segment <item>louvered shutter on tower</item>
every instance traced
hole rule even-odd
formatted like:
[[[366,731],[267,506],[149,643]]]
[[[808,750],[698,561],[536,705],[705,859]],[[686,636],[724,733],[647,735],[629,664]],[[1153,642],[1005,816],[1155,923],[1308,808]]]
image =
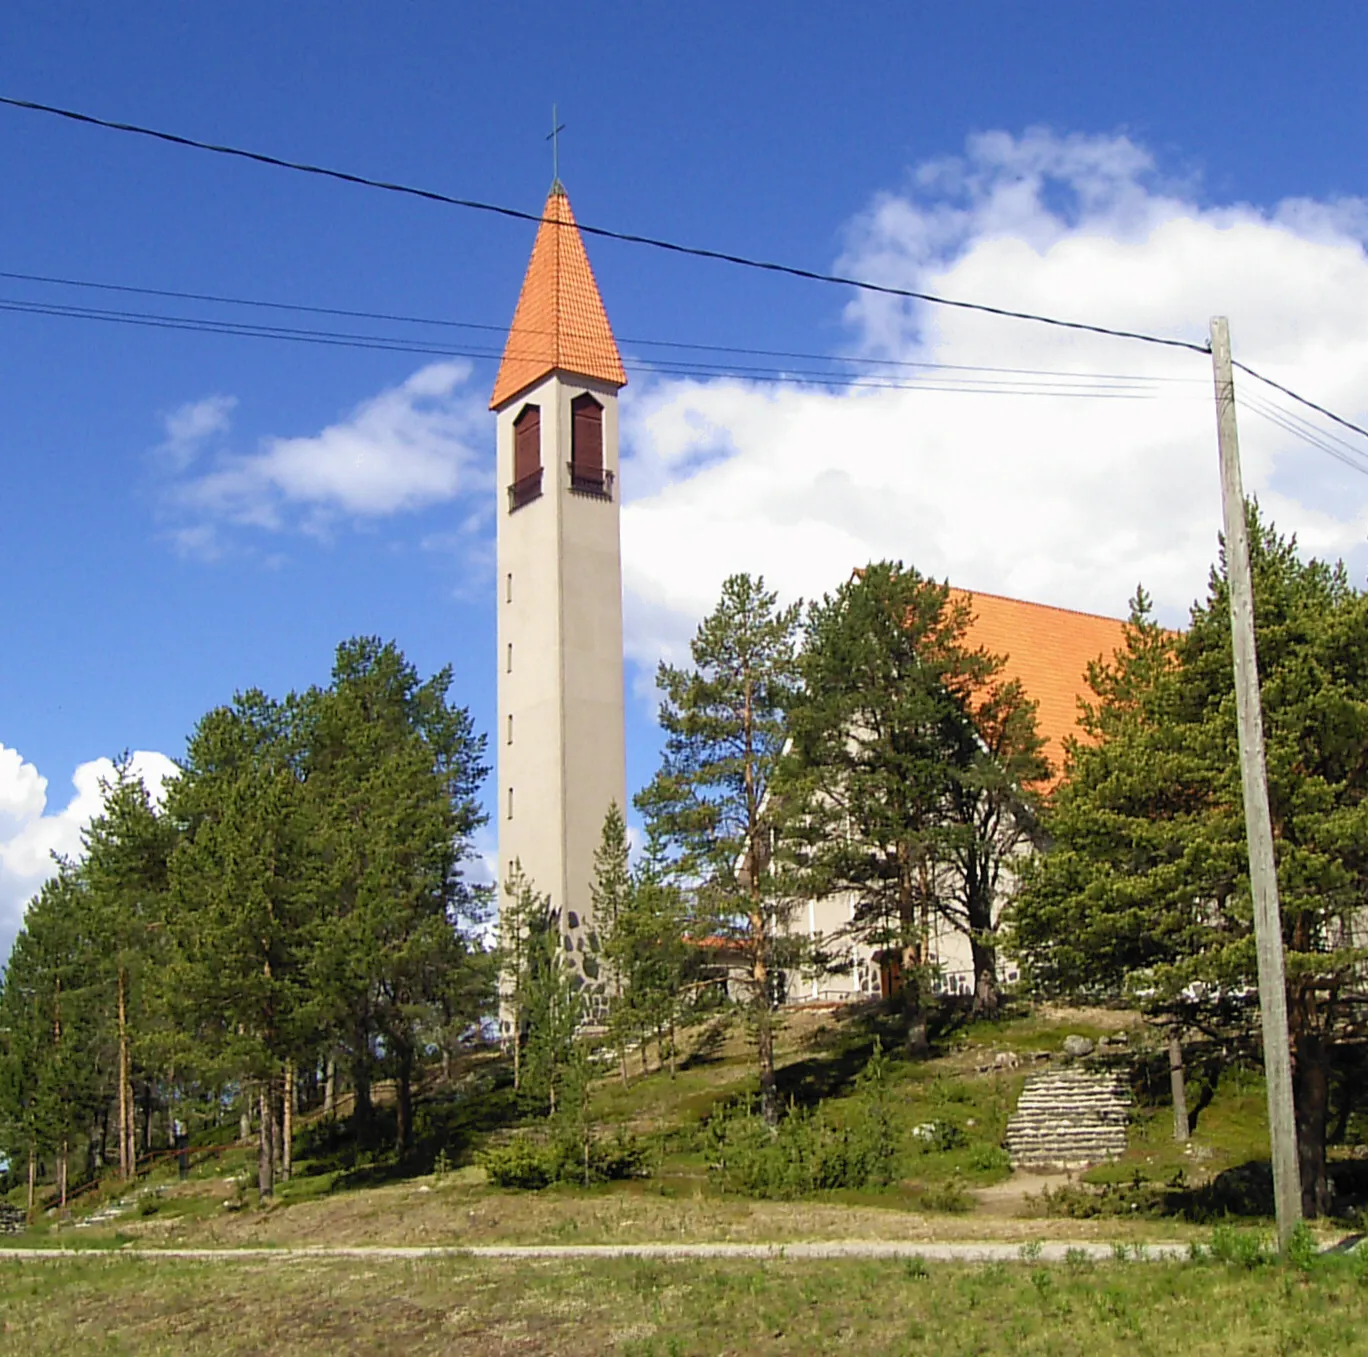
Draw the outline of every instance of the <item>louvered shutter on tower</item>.
[[[603,447],[603,408],[594,397],[586,393],[572,400],[572,469],[575,478],[602,483],[604,470]]]
[[[521,483],[541,469],[540,408],[529,404],[518,416],[514,423],[514,468],[513,477],[515,484]]]

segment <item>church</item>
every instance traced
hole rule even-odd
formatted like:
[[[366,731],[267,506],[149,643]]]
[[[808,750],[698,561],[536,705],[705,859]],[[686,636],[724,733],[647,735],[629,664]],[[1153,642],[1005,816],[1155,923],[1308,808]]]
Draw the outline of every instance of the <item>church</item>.
[[[509,880],[516,863],[559,913],[565,956],[593,990],[598,970],[591,958],[593,857],[610,804],[626,808],[618,397],[628,378],[565,189],[557,178],[548,196],[491,398],[497,429],[498,858],[501,883]],[[972,603],[971,642],[1006,658],[1005,670],[1037,704],[1037,720],[1052,767],[1061,768],[1065,740],[1077,732],[1078,701],[1087,694],[1086,667],[1123,645],[1123,621],[994,595],[957,591]],[[855,947],[833,972],[787,974],[781,987],[785,1002],[845,1002],[880,993],[880,968],[870,949]],[[973,973],[968,937],[944,926],[928,943],[938,990],[972,991]],[[798,903],[789,926],[816,940],[838,938],[853,914],[853,901],[840,896]],[[1008,963],[1002,980],[1016,979]]]

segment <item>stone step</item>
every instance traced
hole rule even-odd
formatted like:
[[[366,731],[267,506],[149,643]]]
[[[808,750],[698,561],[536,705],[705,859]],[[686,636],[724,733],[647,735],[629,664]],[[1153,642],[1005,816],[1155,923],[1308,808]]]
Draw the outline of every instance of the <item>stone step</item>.
[[[1130,1099],[1126,1085],[1115,1073],[1070,1069],[1053,1069],[1028,1078],[1008,1127],[1005,1142],[1014,1165],[1074,1169],[1117,1158],[1125,1151]]]

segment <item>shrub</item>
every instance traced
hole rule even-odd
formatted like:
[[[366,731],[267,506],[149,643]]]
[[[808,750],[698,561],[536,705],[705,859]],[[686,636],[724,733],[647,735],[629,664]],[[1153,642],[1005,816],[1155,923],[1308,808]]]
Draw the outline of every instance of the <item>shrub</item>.
[[[1287,1249],[1287,1260],[1293,1268],[1305,1274],[1311,1271],[1317,1260],[1319,1250],[1314,1236],[1304,1220],[1296,1224]]]
[[[894,1179],[898,1142],[887,1085],[886,1060],[877,1041],[874,1052],[857,1082],[855,1096],[838,1105],[822,1104],[814,1112],[794,1107],[775,1129],[757,1115],[753,1101],[745,1099],[722,1106],[708,1121],[704,1134],[711,1168],[729,1190],[760,1198],[790,1198],[830,1189],[886,1186]]]
[[[959,1126],[947,1120],[938,1119],[932,1122],[924,1123],[913,1128],[912,1134],[926,1152],[945,1153],[959,1148],[968,1143],[967,1133]]]
[[[1079,1184],[1065,1184],[1053,1190],[1046,1187],[1035,1201],[1041,1213],[1047,1216],[1080,1219],[1092,1219],[1121,1216],[1140,1217],[1156,1217],[1166,1213],[1170,1206],[1168,1191],[1164,1186],[1144,1181],[1137,1173],[1129,1182],[1111,1183],[1094,1188]]]
[[[957,1177],[926,1189],[921,1195],[921,1204],[927,1210],[949,1213],[964,1213],[972,1208],[973,1200]]]
[[[490,1147],[479,1156],[479,1161],[485,1169],[490,1181],[497,1186],[535,1190],[546,1187],[556,1180],[557,1163],[550,1146],[538,1143],[526,1135],[518,1135],[502,1146]]]
[[[591,1139],[587,1143],[562,1136],[551,1140],[541,1140],[527,1133],[517,1135],[503,1145],[489,1147],[478,1157],[490,1180],[497,1186],[537,1191],[554,1183],[591,1183],[647,1176],[646,1151],[636,1138],[620,1129],[612,1139]]]
[[[968,1157],[969,1168],[980,1171],[996,1171],[1010,1168],[1010,1157],[1005,1149],[1000,1146],[983,1143],[973,1145]]]
[[[1251,1270],[1268,1261],[1269,1257],[1261,1237],[1247,1231],[1241,1231],[1222,1225],[1214,1228],[1209,1248],[1211,1257],[1217,1261]]]

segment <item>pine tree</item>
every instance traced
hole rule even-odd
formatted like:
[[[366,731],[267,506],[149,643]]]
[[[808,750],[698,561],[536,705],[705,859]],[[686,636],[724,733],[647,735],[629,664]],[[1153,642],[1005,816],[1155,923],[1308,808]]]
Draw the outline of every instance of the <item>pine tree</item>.
[[[363,1128],[370,1116],[370,1085],[381,1052],[397,1083],[397,1152],[406,1154],[411,1144],[413,1080],[422,1033],[439,1025],[443,996],[450,993],[451,973],[478,951],[469,935],[483,913],[485,896],[464,877],[475,831],[485,820],[475,794],[486,773],[483,736],[476,735],[467,710],[448,704],[449,668],[423,683],[397,646],[364,637],[339,646],[331,686],[304,699],[305,772],[323,866],[321,887],[324,903],[310,977],[351,1061],[357,1124]]]
[[[89,1129],[111,1089],[100,1024],[101,980],[99,961],[87,924],[88,902],[77,874],[68,863],[43,887],[26,912],[24,924],[8,959],[0,989],[0,1148],[12,1163],[34,1162],[40,1155],[54,1162],[59,1206],[66,1204],[74,1153],[84,1162]]]
[[[999,929],[1006,899],[1014,890],[1021,863],[1040,840],[1039,817],[1042,785],[1051,772],[1035,722],[1035,703],[1028,699],[1019,681],[1002,678],[1003,658],[978,650],[964,656],[952,686],[955,710],[945,727],[948,786],[946,813],[945,857],[950,870],[942,873],[941,907],[945,918],[969,938],[974,972],[973,1015],[996,1016],[1000,1002],[997,961]]]
[[[157,811],[147,790],[125,759],[117,765],[114,781],[106,787],[105,806],[83,834],[84,859],[80,868],[90,906],[91,927],[106,975],[106,987],[116,1045],[120,1174],[127,1179],[135,1174],[138,1155],[135,1133],[134,1072],[153,1030],[158,973],[165,960],[165,903],[169,862],[176,839],[175,823]]]
[[[855,898],[851,933],[899,971],[909,1050],[923,1054],[927,1048],[925,1005],[927,942],[933,919],[945,912],[940,866],[949,853],[947,809],[952,784],[946,744],[960,726],[953,688],[965,669],[966,604],[951,605],[947,588],[893,562],[871,564],[810,609],[802,665],[804,692],[792,715],[793,744],[784,772],[785,794],[803,810],[799,834],[806,847],[800,876],[806,893],[820,897],[847,891]]]
[[[687,917],[683,892],[652,850],[634,872],[629,866],[626,825],[615,805],[606,816],[601,844],[595,855],[596,873],[592,889],[596,926],[611,988],[609,1028],[617,1047],[622,1081],[628,1083],[626,1044],[631,1038],[638,1040],[644,1074],[650,1034],[655,1033],[659,1058],[663,1064],[668,1049],[672,1075],[677,1065],[677,1026],[688,1005],[697,951],[686,938]]]
[[[517,923],[521,935],[519,968],[514,977],[515,1007],[524,1035],[519,1089],[525,1099],[545,1107],[553,1118],[565,1105],[566,1084],[575,1078],[577,1066],[576,1035],[585,1017],[582,988],[578,977],[566,962],[565,951],[570,939],[561,930],[559,912],[527,883],[523,886]]]
[[[263,1200],[273,1192],[276,1159],[288,1163],[288,1148],[275,1155],[273,1130],[285,1121],[285,1074],[294,1061],[311,1052],[317,1040],[317,1013],[307,981],[308,958],[316,935],[320,863],[312,845],[298,750],[292,739],[289,710],[252,691],[202,718],[190,740],[184,771],[169,797],[168,811],[184,828],[171,862],[169,922],[177,953],[169,968],[168,1002],[181,1030],[196,1037],[200,1055],[225,1067],[242,1084],[259,1088],[263,1127],[259,1145],[258,1186]]]
[[[606,814],[599,845],[594,855],[594,876],[591,886],[594,924],[608,973],[602,980],[607,994],[608,1024],[616,1045],[622,1082],[628,1084],[626,1053],[627,1036],[633,1028],[631,1003],[634,951],[631,945],[630,913],[632,889],[627,828],[621,809],[614,800]]]
[[[1254,990],[1256,978],[1233,693],[1228,595],[1223,568],[1213,571],[1206,601],[1194,606],[1187,634],[1172,637],[1156,626],[1139,598],[1123,655],[1090,676],[1097,700],[1085,714],[1085,731],[1097,742],[1073,746],[1066,780],[1046,820],[1055,848],[1032,869],[1014,921],[1018,946],[1041,984],[1067,990],[1140,987],[1163,1003],[1199,992],[1231,1001]],[[1304,1213],[1321,1215],[1331,1204],[1325,1152],[1330,1078],[1335,1049],[1362,1019],[1358,982],[1368,953],[1360,944],[1360,916],[1368,884],[1368,596],[1350,586],[1343,567],[1305,560],[1250,508],[1250,546],[1270,800],[1281,900]]]
[[[772,1124],[779,1116],[773,1049],[779,934],[792,906],[770,864],[782,806],[769,796],[787,736],[785,718],[797,692],[798,605],[782,608],[761,579],[742,574],[726,579],[717,608],[702,622],[691,644],[691,669],[660,664],[656,683],[663,695],[659,718],[666,737],[662,767],[635,803],[647,819],[649,832],[667,849],[673,878],[693,891],[698,914],[711,920],[718,935],[728,938],[746,957],[763,1113]]]

